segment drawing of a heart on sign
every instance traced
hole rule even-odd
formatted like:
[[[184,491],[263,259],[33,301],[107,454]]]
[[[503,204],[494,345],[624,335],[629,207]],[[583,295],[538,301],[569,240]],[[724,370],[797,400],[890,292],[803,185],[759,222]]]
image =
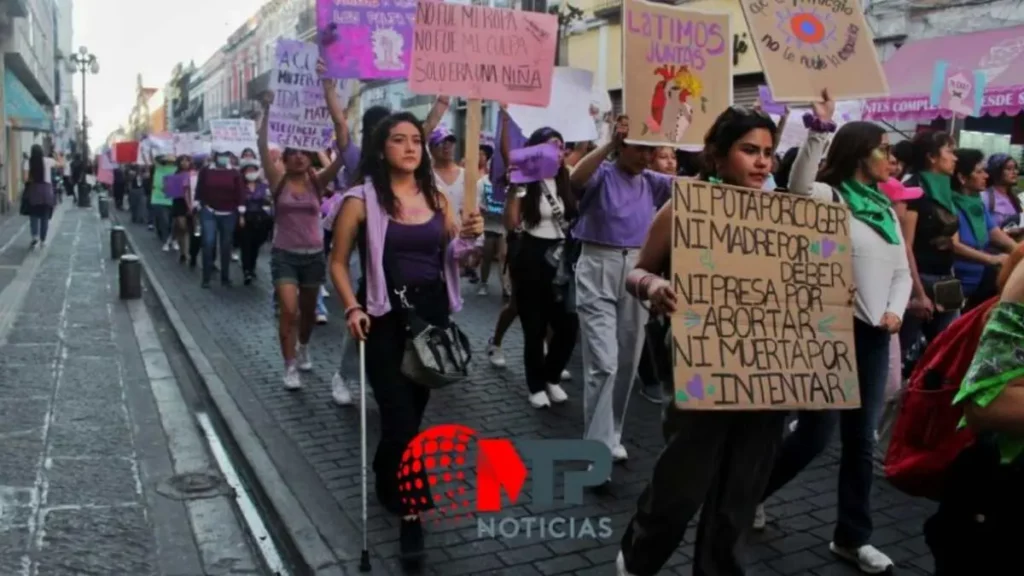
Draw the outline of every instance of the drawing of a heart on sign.
[[[832,240],[828,238],[823,238],[821,245],[822,257],[828,259],[837,248],[837,243]]]

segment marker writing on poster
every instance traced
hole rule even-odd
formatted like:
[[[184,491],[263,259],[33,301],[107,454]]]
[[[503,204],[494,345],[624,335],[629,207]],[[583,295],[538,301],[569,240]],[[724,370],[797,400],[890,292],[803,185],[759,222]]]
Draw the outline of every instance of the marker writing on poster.
[[[629,32],[650,39],[646,59],[647,63],[689,66],[699,71],[707,66],[707,56],[716,56],[723,53],[727,46],[726,39],[719,23],[711,23],[650,12],[626,9],[626,25]]]
[[[847,321],[844,325],[838,321],[840,295],[849,294],[848,260],[842,259],[849,233],[848,211],[841,205],[700,182],[677,180],[673,193],[673,253],[692,254],[685,265],[673,265],[672,282],[681,310],[678,324],[673,322],[672,349],[674,365],[687,375],[682,386],[677,378],[677,402],[710,401],[719,406],[843,405],[852,399],[844,382],[857,370]],[[697,265],[710,250],[719,266],[714,272]]]

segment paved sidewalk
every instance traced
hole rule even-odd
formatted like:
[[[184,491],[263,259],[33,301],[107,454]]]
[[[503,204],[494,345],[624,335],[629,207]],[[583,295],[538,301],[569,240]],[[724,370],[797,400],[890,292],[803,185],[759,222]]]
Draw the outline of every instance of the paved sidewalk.
[[[330,380],[341,356],[343,323],[336,297],[329,298],[330,324],[316,328],[311,347],[316,371],[303,375],[304,390],[295,394],[282,388],[283,367],[279,352],[266,253],[261,258],[259,280],[251,287],[242,287],[238,265],[232,265],[233,288],[200,289],[200,272],[178,264],[175,254],[162,253],[155,236],[143,227],[130,226],[132,240],[192,334],[201,345],[243,411],[260,420],[252,425],[299,496],[310,490],[318,494],[302,503],[310,514],[339,505],[347,518],[328,518],[317,525],[321,532],[336,528],[350,535],[360,525],[358,408],[337,408],[330,399]],[[662,445],[659,408],[636,395],[630,405],[624,440],[630,456],[628,463],[615,469],[609,494],[588,494],[584,508],[571,511],[580,515],[613,517],[615,536],[607,540],[511,542],[477,538],[476,528],[428,528],[429,573],[445,576],[468,574],[548,575],[552,574],[611,575],[620,537]],[[578,350],[570,369],[575,379],[566,386],[571,399],[563,406],[539,412],[528,407],[521,365],[521,335],[516,323],[504,342],[510,368],[504,371],[493,370],[482,353],[501,304],[497,278],[491,278],[491,297],[475,296],[476,286],[463,286],[467,305],[458,319],[477,351],[471,383],[434,393],[427,411],[426,423],[462,423],[488,437],[539,438],[578,438],[581,432],[581,388]],[[768,503],[769,526],[763,533],[752,535],[750,575],[798,574],[824,576],[857,573],[831,556],[827,549],[835,516],[836,452],[833,448]],[[931,559],[921,535],[923,522],[932,509],[929,504],[906,497],[879,480],[873,494],[875,529],[873,543],[897,561],[899,574],[930,574]],[[397,573],[397,524],[370,497],[371,551],[379,573]],[[693,527],[663,573],[689,574],[694,537]],[[359,552],[360,541],[338,543],[335,550],[346,559]],[[371,448],[377,435],[375,407],[370,403]],[[325,503],[320,495],[329,493],[336,502]]]
[[[248,546],[226,495],[206,494],[200,504],[178,496],[173,483],[185,460],[200,463],[197,470],[217,475],[206,463],[205,447],[194,441],[199,436],[180,418],[166,434],[162,423],[168,420],[168,407],[188,409],[184,402],[173,400],[178,384],[172,374],[163,373],[161,398],[153,398],[154,364],[164,353],[155,337],[136,334],[136,327],[153,326],[142,302],[119,302],[116,290],[116,268],[108,259],[106,222],[100,220],[95,209],[76,209],[68,203],[56,210],[46,248],[27,251],[27,233],[10,242],[10,227],[24,224],[24,217],[0,225],[0,263],[21,259],[14,281],[0,286],[0,312],[8,308],[14,320],[6,327],[0,321],[0,574],[7,576],[78,576],[83,575],[184,576],[264,573]]]

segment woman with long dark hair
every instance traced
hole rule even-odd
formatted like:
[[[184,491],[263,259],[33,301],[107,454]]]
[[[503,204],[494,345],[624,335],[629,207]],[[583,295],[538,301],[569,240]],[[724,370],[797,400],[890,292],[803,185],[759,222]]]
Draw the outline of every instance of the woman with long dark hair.
[[[407,480],[423,488],[400,493],[397,477],[404,450],[418,433],[429,396],[429,389],[408,379],[400,370],[406,347],[407,303],[414,308],[416,315],[434,326],[448,326],[451,316],[463,307],[459,287],[459,260],[474,249],[474,240],[483,233],[483,218],[477,213],[462,216],[461,228],[453,213],[458,209],[436,186],[428,157],[422,123],[409,113],[399,113],[389,116],[375,128],[371,146],[364,150],[358,185],[345,193],[335,226],[330,266],[332,282],[345,308],[346,321],[352,338],[365,341],[367,375],[381,417],[381,433],[373,463],[376,497],[387,510],[401,518],[400,547],[403,562],[415,565],[423,559],[423,534],[419,513],[434,506],[424,470],[416,470]],[[349,274],[349,260],[357,247],[362,265],[362,283],[357,291]]]
[[[271,192],[274,216],[273,247],[271,254],[271,273],[280,310],[278,321],[280,347],[285,364],[284,387],[289,390],[298,390],[302,385],[298,371],[311,371],[313,366],[308,347],[314,325],[317,298],[326,279],[326,270],[321,222],[321,199],[328,183],[334,180],[342,163],[342,156],[338,154],[330,165],[319,171],[313,168],[311,153],[287,147],[282,152],[283,170],[271,158],[268,140],[268,116],[274,93],[267,93],[263,102],[263,112],[258,129],[258,146]],[[324,65],[322,61],[317,64],[327,108],[338,132],[345,118],[335,89],[336,81],[323,77]],[[248,190],[243,188],[243,203],[248,197]]]
[[[999,293],[995,282],[999,268],[1017,244],[1008,233],[999,226],[979,196],[985,189],[988,177],[982,151],[975,149],[958,149],[956,153],[957,161],[951,182],[959,223],[959,231],[954,241],[954,274],[961,284],[966,301],[965,312]]]
[[[509,264],[524,338],[524,360],[529,402],[534,408],[546,408],[567,401],[567,395],[561,385],[561,375],[574,349],[579,328],[576,312],[567,309],[565,302],[556,301],[553,283],[557,269],[548,257],[550,251],[565,243],[570,225],[577,213],[577,202],[570,185],[568,169],[561,163],[554,178],[527,183],[522,190],[516,185],[507,192],[504,215],[506,228],[522,227],[514,260]],[[560,151],[564,149],[564,140],[559,132],[549,128],[539,128],[528,138],[525,147],[554,143]],[[545,342],[549,326],[554,334],[545,351]],[[507,121],[507,114],[502,114],[503,121]]]
[[[892,158],[886,132],[882,127],[870,122],[849,122],[836,132],[819,172],[818,165],[832,129],[835,104],[826,96],[823,102],[814,104],[814,112],[807,121],[811,130],[793,165],[788,192],[822,201],[844,203],[853,215],[848,226],[851,244],[853,284],[856,288],[853,334],[861,407],[853,410],[811,410],[799,412],[797,429],[786,438],[776,462],[762,501],[793,479],[827,446],[838,420],[842,443],[838,489],[838,517],[830,548],[831,552],[869,574],[879,574],[891,569],[893,561],[869,543],[873,530],[870,501],[875,434],[884,405],[889,365],[890,337],[899,331],[912,287],[902,232],[889,199],[877,186],[889,179]],[[763,509],[759,509],[754,525],[763,527]]]
[[[1016,240],[1024,238],[1024,223],[1022,216],[1024,209],[1016,191],[1020,172],[1018,162],[1008,155],[999,153],[989,157],[985,170],[987,175],[987,188],[981,195],[981,199],[985,208],[997,226],[1006,231]]]
[[[28,171],[25,177],[24,203],[26,207],[25,213],[30,217],[31,244],[33,248],[38,244],[45,244],[47,238],[49,222],[52,216],[56,201],[51,178],[52,169],[57,165],[55,160],[44,155],[42,146],[37,144],[32,146],[28,162]]]
[[[785,412],[775,411],[718,411],[678,410],[673,403],[666,403],[662,428],[666,443],[654,467],[653,476],[639,498],[636,511],[622,539],[617,563],[619,576],[652,576],[658,573],[678,547],[691,518],[701,509],[693,566],[693,574],[718,575],[743,573],[739,557],[742,536],[751,521],[769,476],[777,447],[781,442]],[[719,116],[705,135],[704,165],[698,179],[757,189],[763,186],[771,172],[777,127],[768,115],[752,110],[733,106]],[[668,202],[657,212],[635,266],[626,279],[627,290],[638,299],[649,301],[652,315],[671,315],[677,308],[678,297],[669,279],[673,206]],[[626,133],[620,129],[616,138],[622,139]],[[665,341],[657,344],[666,348],[670,345]]]

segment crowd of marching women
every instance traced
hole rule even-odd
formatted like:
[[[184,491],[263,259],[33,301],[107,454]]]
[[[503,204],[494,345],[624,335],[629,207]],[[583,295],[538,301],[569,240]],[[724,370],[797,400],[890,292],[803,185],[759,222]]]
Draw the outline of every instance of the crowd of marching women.
[[[500,272],[504,304],[485,350],[494,369],[507,366],[501,341],[517,317],[523,332],[524,400],[539,410],[567,401],[566,365],[578,346],[582,353],[583,437],[606,443],[615,461],[629,459],[622,431],[635,380],[640,394],[658,403],[671,396],[671,378],[657,378],[667,343],[654,339],[659,320],[675,311],[678,297],[669,278],[672,185],[679,176],[844,204],[850,210],[855,298],[854,340],[861,408],[801,412],[790,426],[784,411],[684,411],[665,401],[665,444],[622,540],[619,574],[656,575],[679,545],[689,521],[700,511],[693,572],[704,576],[742,574],[742,534],[765,526],[764,500],[787,483],[827,446],[837,425],[841,446],[836,525],[830,551],[870,575],[891,572],[894,562],[871,543],[874,452],[886,405],[929,345],[956,328],[959,316],[984,306],[989,327],[979,341],[963,343],[979,352],[957,400],[971,425],[992,436],[1005,464],[1018,456],[1024,417],[1015,385],[1024,372],[1017,346],[1023,335],[1024,272],[1012,270],[1024,230],[1016,159],[957,147],[947,132],[925,131],[892,145],[885,129],[869,122],[834,123],[835,105],[826,92],[803,118],[809,135],[799,148],[778,152],[779,126],[760,110],[731,107],[716,118],[699,155],[627,143],[629,117],[610,118],[607,142],[568,142],[552,128],[529,133],[525,146],[551,145],[560,151],[555,169],[521,185],[485,176],[497,154],[510,167],[509,129],[495,141],[480,140],[479,212],[462,210],[467,169],[455,162],[456,135],[439,126],[449,101],[439,97],[426,120],[376,106],[362,113],[360,143],[353,140],[345,107],[326,78],[323,91],[336,129],[336,148],[316,155],[290,149],[276,150],[267,142],[266,113],[258,122],[259,146],[238,156],[215,148],[210,157],[163,157],[152,167],[127,167],[114,184],[118,206],[127,195],[134,223],[149,225],[183,265],[201,264],[201,284],[210,287],[216,271],[223,287],[232,285],[232,263],[239,260],[245,285],[257,278],[262,247],[269,242],[269,268],[275,291],[285,388],[301,388],[300,372],[312,369],[310,349],[314,323],[327,321],[321,301],[329,284],[340,300],[351,342],[365,341],[369,384],[380,410],[380,438],[373,463],[377,499],[401,519],[401,553],[410,564],[422,559],[424,536],[419,513],[432,504],[423,470],[411,472],[423,494],[404,492],[396,480],[404,450],[418,432],[431,393],[402,367],[408,335],[419,324],[452,329],[450,346],[461,346],[455,321],[463,304],[460,281],[467,278],[484,298],[492,272]],[[1010,515],[991,505],[989,525],[981,526],[962,495],[945,497],[927,532],[941,574],[960,574],[985,554],[1003,558],[1012,553]],[[189,173],[189,193],[171,200],[163,193],[163,174]],[[1012,482],[992,484],[989,500],[1017,503]],[[340,369],[332,385],[337,404],[353,402]],[[996,464],[992,477],[1013,474]],[[997,567],[978,574],[1008,573]],[[512,122],[503,108],[499,122]]]

